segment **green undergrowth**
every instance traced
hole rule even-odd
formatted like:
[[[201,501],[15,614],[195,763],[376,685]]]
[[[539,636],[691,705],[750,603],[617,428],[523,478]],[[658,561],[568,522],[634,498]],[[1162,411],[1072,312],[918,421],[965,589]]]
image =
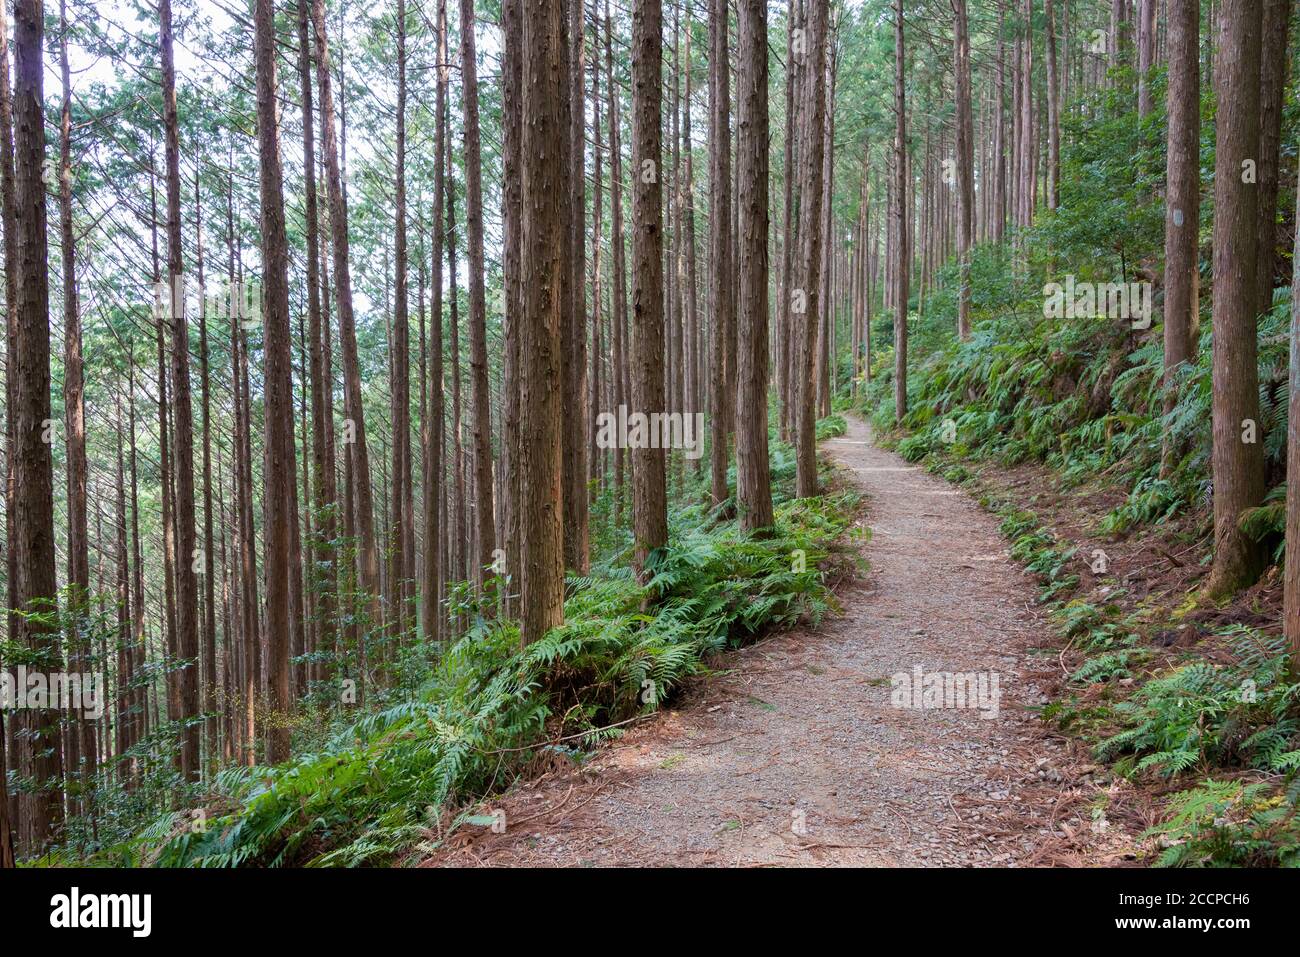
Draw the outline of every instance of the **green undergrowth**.
[[[1049,282],[1149,282],[1161,274],[1164,209],[1157,201],[1164,157],[1161,116],[1141,120],[1124,106],[1102,100],[1089,119],[1073,118],[1063,162],[1061,203],[1006,243],[977,245],[971,262],[972,334],[965,342],[955,336],[957,277],[953,262],[939,272],[939,287],[910,302],[907,413],[896,421],[892,315],[886,311],[875,320],[870,381],[860,381],[853,406],[871,418],[879,437],[906,459],[973,490],[1000,519],[1012,556],[1035,575],[1064,645],[1082,657],[1043,716],[1086,740],[1115,773],[1163,790],[1181,784],[1159,823],[1147,833],[1155,862],[1165,865],[1299,865],[1300,687],[1286,679],[1288,659],[1280,639],[1240,624],[1198,632],[1183,609],[1132,596],[1101,565],[1088,597],[1080,596],[1079,575],[1105,537],[1173,534],[1185,542],[1208,536],[1211,520],[1212,296],[1202,291],[1195,359],[1177,375],[1170,410],[1165,409],[1162,318],[1158,291],[1149,326],[1118,318],[1056,318],[1044,307]],[[1280,273],[1270,309],[1257,319],[1259,416],[1255,426],[1271,491],[1260,505],[1239,515],[1240,528],[1268,548],[1276,564],[1284,558],[1287,388],[1291,294]],[[1046,466],[1058,488],[1086,493],[1119,490],[1123,497],[1084,531],[1094,540],[1064,541],[1026,506],[976,478],[984,466],[1011,467],[1025,462]],[[1212,123],[1203,145],[1202,163],[1213,168]],[[1201,207],[1201,235],[1208,238],[1214,209]]]
[[[789,448],[773,445],[773,474],[778,486],[775,527],[760,537],[742,532],[736,520],[720,521],[698,498],[674,506],[669,547],[652,556],[650,577],[643,585],[634,577],[621,542],[610,547],[588,576],[568,579],[564,623],[522,651],[516,622],[482,618],[437,659],[431,675],[414,694],[343,727],[308,753],[280,767],[228,768],[217,776],[194,828],[195,811],[175,810],[132,838],[101,851],[95,864],[221,867],[253,865],[357,866],[392,862],[413,849],[426,851],[462,823],[483,823],[471,812],[475,802],[504,788],[541,755],[579,761],[594,744],[623,733],[619,724],[654,711],[689,677],[706,671],[708,657],[770,628],[821,618],[835,606],[825,578],[836,562],[848,561],[845,539],[864,532],[857,520],[859,496],[834,490],[817,499],[788,498],[794,467]],[[843,419],[823,429],[843,429]]]
[[[983,486],[948,444],[920,452],[908,433],[896,432],[893,440],[899,452],[951,481],[978,489],[982,504],[1001,518],[1000,530],[1010,544],[1010,555],[1035,575],[1061,640],[1084,658],[1069,675],[1063,693],[1043,708],[1043,718],[1091,743],[1095,759],[1110,764],[1114,774],[1140,782],[1185,782],[1188,786],[1168,799],[1161,822],[1140,835],[1153,848],[1150,862],[1162,866],[1300,866],[1300,685],[1287,679],[1288,658],[1282,638],[1239,624],[1217,629],[1174,654],[1168,650],[1192,624],[1179,621],[1186,609],[1170,609],[1151,602],[1134,602],[1112,577],[1093,601],[1077,595],[1080,544],[1061,541],[1038,516]]]

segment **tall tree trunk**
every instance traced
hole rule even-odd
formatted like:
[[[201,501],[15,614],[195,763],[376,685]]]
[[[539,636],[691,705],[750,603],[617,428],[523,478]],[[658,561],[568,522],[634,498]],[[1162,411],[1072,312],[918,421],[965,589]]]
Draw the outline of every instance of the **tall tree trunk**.
[[[289,601],[293,578],[290,550],[290,527],[298,522],[293,490],[296,473],[293,428],[294,419],[288,284],[288,257],[279,138],[276,79],[274,9],[273,0],[258,0],[255,10],[255,47],[261,213],[264,264],[263,279],[267,465],[266,522],[267,627],[270,650],[269,672],[270,706],[274,713],[268,737],[268,761],[275,764],[290,758],[290,724],[287,719],[293,705],[290,689],[289,642]]]
[[[782,169],[784,206],[781,239],[782,252],[781,297],[778,304],[777,367],[777,390],[780,402],[780,436],[783,441],[789,441],[795,414],[791,370],[794,349],[793,342],[796,320],[793,311],[793,270],[796,222],[794,215],[795,183],[795,154],[799,125],[794,112],[794,95],[798,80],[798,69],[794,51],[794,37],[797,29],[803,36],[802,27],[797,26],[802,3],[797,8],[795,0],[787,0],[786,42],[785,111],[784,160]],[[734,233],[734,247],[739,243],[738,235]]]
[[[1156,0],[1138,0],[1138,113],[1141,118],[1147,117],[1153,110],[1151,72],[1155,64],[1156,44]],[[1047,0],[1049,7],[1052,0]]]
[[[1018,168],[1019,174],[1018,194],[1019,199],[1017,221],[1018,226],[1026,228],[1032,225],[1035,203],[1034,177],[1035,169],[1034,155],[1033,68],[1033,45],[1032,0],[1024,0],[1022,15],[1024,32],[1021,46],[1020,83],[1020,127]]]
[[[998,0],[998,32],[995,93],[995,111],[993,153],[993,202],[991,239],[1000,244],[1005,233],[1007,200],[1006,128],[1005,103],[1005,0]]]
[[[465,218],[469,275],[469,292],[472,388],[474,425],[475,510],[478,552],[475,559],[474,580],[482,588],[486,569],[494,565],[495,537],[491,435],[491,418],[486,337],[486,309],[484,285],[484,255],[480,136],[473,0],[460,0],[464,156],[466,175],[466,213]],[[585,515],[585,493],[581,497]]]
[[[606,468],[597,444],[597,432],[591,420],[602,403],[602,383],[601,366],[603,354],[602,278],[603,214],[603,139],[601,119],[602,106],[600,85],[598,17],[593,16],[592,27],[593,54],[592,89],[593,186],[591,241],[592,245],[591,285],[592,289],[591,336],[588,400],[586,408],[587,462],[587,510],[594,504]]]
[[[894,178],[892,223],[895,248],[889,258],[893,264],[894,281],[892,297],[894,306],[895,372],[894,380],[895,418],[900,424],[907,411],[907,312],[909,295],[908,278],[910,255],[907,239],[907,188],[906,135],[904,85],[905,60],[902,0],[894,0],[895,39],[894,90],[895,134],[893,153]]]
[[[609,104],[611,203],[611,229],[614,305],[612,311],[613,368],[612,373],[614,412],[628,401],[629,392],[627,388],[629,344],[627,334],[627,283],[623,205],[622,142],[618,106],[618,90],[614,81],[612,43],[612,17],[606,0],[606,74]],[[613,517],[616,525],[621,524],[625,499],[625,457],[629,454],[620,442],[614,451],[615,489]]]
[[[974,241],[973,225],[974,203],[974,164],[973,123],[971,99],[971,52],[966,0],[953,0],[955,20],[954,45],[954,60],[956,115],[956,168],[959,206],[958,249],[960,264],[957,332],[962,341],[970,337],[971,329],[970,249]]]
[[[737,241],[740,270],[738,296],[738,382],[736,427],[737,491],[742,527],[747,530],[765,529],[773,524],[768,451],[768,230],[769,150],[767,9],[764,0],[742,0],[739,7],[737,176],[736,191],[740,203]]]
[[[820,278],[823,253],[824,226],[822,222],[826,110],[825,95],[828,0],[809,0],[809,18],[803,52],[795,49],[807,78],[806,134],[799,163],[800,173],[799,205],[801,217],[799,259],[795,294],[798,321],[797,343],[799,355],[796,371],[797,400],[796,456],[798,497],[808,497],[817,495],[817,471],[815,434],[816,408],[815,356],[821,297]]]
[[[665,411],[663,362],[664,350],[662,162],[662,0],[645,0],[633,9],[632,68],[633,99],[632,132],[633,160],[633,338],[632,412],[648,415]],[[632,450],[633,474],[634,562],[643,576],[652,553],[668,544],[665,460],[664,449],[638,448]]]
[[[1060,206],[1060,121],[1061,103],[1060,82],[1057,66],[1055,11],[1052,0],[1045,0],[1045,9],[1047,21],[1046,47],[1048,140],[1048,157],[1047,182],[1048,204],[1053,210]]]
[[[711,466],[711,494],[715,505],[722,503],[729,495],[727,476],[729,457],[729,435],[735,429],[732,421],[734,396],[727,388],[726,366],[737,361],[727,350],[727,329],[736,320],[732,294],[734,287],[730,273],[731,253],[730,217],[731,199],[730,70],[728,56],[728,0],[710,0],[708,28],[710,49],[709,65],[710,153],[710,253],[711,353],[710,382],[712,407]]]
[[[510,582],[503,605],[509,616],[516,612],[520,569],[521,510],[524,506],[519,491],[520,451],[520,397],[519,393],[520,329],[522,314],[521,268],[522,184],[520,147],[522,132],[522,0],[503,0],[501,12],[504,43],[502,62],[503,159],[502,204],[505,238],[503,254],[503,280],[505,285],[502,432],[501,442],[503,474],[505,574]]]
[[[176,489],[173,512],[177,526],[177,561],[175,567],[177,612],[176,651],[184,663],[178,681],[180,714],[171,717],[185,721],[181,734],[181,772],[187,781],[197,780],[200,773],[200,725],[195,719],[200,713],[198,690],[198,641],[197,538],[195,518],[192,411],[189,375],[189,339],[185,308],[181,222],[179,156],[171,0],[161,0],[159,10],[167,201],[168,276],[171,307],[167,314],[172,324],[172,410],[175,434],[173,461]]]
[[[90,671],[85,636],[89,634],[90,590],[87,508],[87,461],[81,318],[76,271],[76,248],[72,209],[70,65],[68,61],[66,3],[60,0],[60,69],[62,84],[60,134],[59,201],[63,283],[64,327],[64,373],[63,391],[66,435],[68,532],[68,586],[69,600],[68,653],[72,672]],[[97,751],[94,726],[79,714],[74,719],[78,730],[69,733],[78,739],[81,768],[68,768],[79,775],[84,790],[96,775]]]
[[[394,249],[395,271],[395,307],[392,314],[392,338],[390,352],[392,364],[390,389],[393,407],[392,436],[392,483],[389,561],[389,592],[393,598],[393,607],[388,609],[394,641],[400,641],[408,626],[410,585],[408,574],[414,542],[413,531],[407,524],[411,476],[410,408],[410,351],[407,199],[406,194],[407,11],[405,0],[398,0],[396,32],[397,60],[397,87],[395,183],[395,226]]]
[[[379,624],[379,569],[367,440],[361,393],[360,370],[352,296],[346,202],[340,168],[331,82],[329,53],[325,23],[324,0],[313,0],[313,15],[322,134],[322,149],[325,159],[327,190],[329,196],[336,303],[344,367],[345,439],[354,468],[356,523],[358,527],[360,585],[367,603],[371,628]]]
[[[585,303],[585,144],[583,0],[568,0],[569,85],[565,115],[568,121],[569,153],[572,170],[567,180],[569,216],[568,221],[569,276],[567,291],[569,302],[561,318],[562,362],[564,369],[564,556],[566,566],[584,574],[589,566],[589,519],[586,488],[587,466],[586,430],[588,423],[586,370]]]
[[[465,512],[466,502],[465,461],[462,432],[463,421],[461,395],[461,356],[456,222],[455,217],[456,197],[452,148],[449,140],[446,152],[446,230],[449,273],[450,313],[450,340],[452,392],[452,460],[450,465],[454,478],[454,520],[450,545],[453,551],[452,572],[457,581],[471,578],[468,568],[469,556],[473,550],[472,529],[467,529]],[[451,127],[449,102],[445,123],[449,137]]]
[[[1264,492],[1264,468],[1259,419],[1256,314],[1258,288],[1255,264],[1259,246],[1257,186],[1248,175],[1249,161],[1255,160],[1259,141],[1261,20],[1262,6],[1255,0],[1222,0],[1219,59],[1215,72],[1218,96],[1213,251],[1213,470],[1215,541],[1214,563],[1207,589],[1211,596],[1227,596],[1252,583],[1264,566],[1262,547],[1239,529],[1240,512],[1261,502]]]
[[[49,613],[57,608],[56,556],[51,442],[44,441],[50,421],[50,363],[48,261],[44,183],[45,143],[43,124],[43,6],[40,0],[16,0],[15,11],[13,114],[14,126],[15,187],[13,240],[17,253],[15,335],[8,365],[13,384],[11,407],[14,490],[12,515],[23,517],[9,531],[15,554],[14,608],[37,616],[19,619],[16,640],[37,655],[40,668],[55,672],[62,666],[57,619]],[[42,709],[29,716],[31,771],[34,776],[29,832],[37,850],[58,837],[64,819],[61,717],[57,711]]]
[[[312,497],[316,538],[309,543],[309,567],[316,614],[317,648],[333,650],[335,629],[335,540],[337,536],[337,515],[332,491],[333,459],[328,449],[327,433],[328,399],[333,387],[325,372],[325,349],[329,334],[328,322],[322,322],[321,253],[314,131],[309,0],[298,0],[299,76],[303,131],[304,187],[309,370],[311,382],[312,456]],[[312,678],[319,680],[322,676],[319,664],[312,664]]]
[[[531,0],[522,4],[522,117],[521,155],[522,237],[520,360],[520,503],[528,503],[521,516],[521,640],[525,646],[538,640],[563,621],[562,381],[560,314],[564,308],[562,272],[569,266],[561,257],[561,234],[568,228],[562,217],[561,195],[571,171],[561,140],[568,134],[560,107],[568,79],[562,70],[565,0]]]
[[[683,416],[704,410],[700,400],[699,363],[700,341],[697,290],[697,272],[695,211],[695,193],[691,105],[693,97],[692,34],[692,7],[688,0],[686,11],[685,65],[682,134],[681,148],[684,158],[682,206],[683,245],[684,373],[682,384],[684,393]],[[702,468],[702,460],[696,459],[696,472]]]
[[[126,485],[125,481],[122,434],[126,425],[122,418],[120,396],[115,399],[117,432],[116,441],[117,475],[117,574],[116,591],[118,607],[117,647],[116,750],[118,757],[123,756],[134,743],[133,728],[134,724],[132,686],[134,676],[132,646],[132,604],[130,570],[127,541]],[[118,766],[119,779],[128,787],[133,775],[133,763],[123,760]],[[127,357],[129,363],[134,357]]]
[[[1264,313],[1271,309],[1277,261],[1277,203],[1279,188],[1279,160],[1285,85],[1291,66],[1287,55],[1289,26],[1295,4],[1284,0],[1264,0],[1261,38],[1260,121],[1257,176],[1258,188],[1259,251],[1256,260],[1256,275],[1258,294],[1257,312]]]
[[[445,184],[443,155],[446,149],[445,107],[447,95],[446,8],[445,0],[440,0],[437,15],[437,67],[434,156],[434,195],[430,213],[432,240],[431,259],[431,345],[430,378],[432,431],[424,499],[426,552],[423,587],[424,627],[427,639],[436,643],[442,640],[442,617],[439,604],[441,585],[446,575],[446,564],[442,561],[441,542],[445,525],[441,521],[441,500],[445,492],[443,452],[444,438],[443,323],[442,319],[443,239],[440,216],[444,203]],[[516,5],[516,17],[518,0],[507,0]]]
[[[204,602],[202,646],[203,678],[200,709],[210,714],[205,724],[210,774],[214,773],[218,764],[219,732],[216,663],[215,580],[215,561],[213,535],[211,468],[211,406],[207,320],[202,232],[202,206],[198,169],[196,165],[194,180],[195,198],[195,232],[197,252],[197,275],[199,294],[200,371],[203,439],[203,480],[204,522],[202,554],[204,567]]]
[[[1177,380],[1181,366],[1194,360],[1196,328],[1199,314],[1198,295],[1198,241],[1200,206],[1200,85],[1199,52],[1200,0],[1170,0],[1168,23],[1167,154],[1166,222],[1165,227],[1163,408],[1166,415],[1174,409],[1177,396]],[[1173,469],[1180,451],[1167,430],[1163,441],[1162,474],[1167,476]]]
[[[1296,235],[1293,264],[1291,317],[1287,451],[1286,541],[1300,543],[1300,229]],[[1284,573],[1284,631],[1289,653],[1289,669],[1292,681],[1300,680],[1300,548],[1293,547],[1286,550]],[[1174,62],[1174,37],[1170,36],[1170,63]],[[1297,189],[1297,213],[1300,218],[1300,189]],[[1171,0],[1176,7],[1180,0]]]
[[[13,126],[7,32],[8,12],[0,9],[0,77],[0,216],[4,237],[5,338],[6,373],[5,380],[5,462],[6,594],[5,635],[15,643],[20,639],[16,595],[17,574],[16,538],[14,532],[15,483],[14,468],[15,450],[13,390],[16,378],[9,363],[16,355],[18,266],[15,217],[16,213]],[[0,740],[0,749],[8,748],[17,772],[22,773],[25,763],[16,752],[17,730],[27,725],[16,714],[7,728],[7,736]],[[10,822],[10,856],[13,849],[12,832],[19,822],[19,794],[7,795],[6,813]]]

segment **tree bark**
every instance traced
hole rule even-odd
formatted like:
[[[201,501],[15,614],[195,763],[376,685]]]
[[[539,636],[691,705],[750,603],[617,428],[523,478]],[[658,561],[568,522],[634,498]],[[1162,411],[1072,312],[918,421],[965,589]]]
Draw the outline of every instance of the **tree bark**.
[[[471,367],[474,425],[475,510],[478,549],[473,576],[480,589],[484,583],[485,570],[494,564],[495,537],[491,435],[491,411],[489,401],[486,335],[486,309],[484,285],[484,254],[480,140],[477,71],[473,23],[474,13],[473,0],[460,0],[464,158],[466,174],[466,211],[465,218],[469,280]]]
[[[606,1],[606,73],[609,107],[610,140],[611,228],[613,282],[612,337],[613,353],[612,357],[613,411],[627,402],[630,390],[626,387],[629,374],[627,324],[627,282],[623,203],[622,144],[618,107],[618,95],[613,72],[612,18]],[[622,524],[625,496],[625,459],[628,453],[620,442],[614,451],[615,487],[613,518],[616,525]]]
[[[816,350],[821,298],[820,281],[823,252],[824,226],[822,222],[826,115],[825,89],[828,0],[809,0],[809,15],[801,67],[807,78],[806,132],[799,162],[800,174],[799,201],[801,220],[798,270],[794,294],[796,301],[798,362],[796,369],[797,420],[796,436],[797,496],[813,497],[818,493],[815,431],[816,417]]]
[[[1200,77],[1199,54],[1200,0],[1170,0],[1168,19],[1167,158],[1166,218],[1165,227],[1163,408],[1165,415],[1173,411],[1177,396],[1177,378],[1181,367],[1195,358],[1195,332],[1199,316],[1198,293],[1198,243],[1200,204]],[[1169,433],[1165,433],[1162,454],[1162,475],[1169,475],[1180,452]]]
[[[1258,313],[1265,313],[1271,309],[1277,262],[1277,204],[1279,188],[1279,164],[1284,96],[1290,63],[1287,56],[1289,27],[1294,5],[1286,0],[1264,0],[1261,40],[1260,113],[1259,147],[1257,157],[1259,240],[1256,275],[1258,294]]]
[[[64,359],[63,392],[65,417],[68,525],[68,652],[71,671],[86,672],[90,650],[85,644],[90,608],[90,583],[87,505],[87,456],[81,320],[76,269],[76,247],[72,208],[71,132],[71,91],[67,44],[66,2],[60,0],[60,70],[62,86],[60,129],[59,200],[64,312]],[[92,787],[98,761],[94,725],[79,714],[73,720],[77,730],[69,732],[79,746],[75,750],[82,767],[70,769],[79,775],[83,789]],[[69,764],[74,750],[69,748]]]
[[[633,8],[632,67],[633,99],[632,132],[633,162],[633,321],[634,349],[632,384],[632,412],[647,415],[664,412],[663,210],[662,205],[662,0],[646,0]],[[639,573],[645,576],[652,553],[668,544],[665,462],[664,449],[636,448],[632,450],[633,474],[634,560]]]
[[[738,296],[738,371],[736,430],[737,492],[742,528],[753,532],[773,525],[768,448],[768,270],[769,136],[767,8],[764,0],[741,0],[738,8],[739,26],[737,93],[738,117],[736,194],[739,201],[738,260],[740,269]]]
[[[581,574],[587,571],[589,563],[589,520],[586,485],[587,467],[587,405],[585,317],[585,145],[583,0],[567,0],[568,23],[567,27],[569,83],[563,117],[568,121],[569,158],[573,168],[567,178],[569,276],[567,283],[567,305],[561,317],[562,361],[564,372],[563,475],[564,489],[564,556],[566,566]]]
[[[15,173],[14,227],[16,299],[14,347],[9,357],[9,374],[13,382],[11,414],[14,488],[14,516],[23,516],[9,530],[15,558],[14,608],[38,616],[19,619],[16,640],[37,655],[40,668],[54,672],[61,668],[57,615],[57,592],[52,459],[52,443],[43,440],[50,420],[50,360],[47,232],[44,183],[45,143],[43,124],[43,21],[41,0],[16,0],[15,12],[13,112]],[[58,837],[64,819],[61,715],[55,710],[41,709],[28,716],[31,771],[35,778],[30,805],[30,834],[36,851]]]
[[[1214,563],[1206,590],[1210,596],[1227,596],[1254,582],[1264,565],[1263,549],[1237,526],[1242,510],[1259,504],[1264,494],[1264,469],[1258,393],[1256,311],[1258,289],[1256,268],[1259,234],[1257,185],[1246,180],[1247,161],[1254,160],[1259,141],[1261,20],[1262,7],[1256,0],[1222,0],[1219,59],[1215,72],[1218,95],[1213,252],[1213,475],[1215,540]]]
[[[710,383],[712,409],[711,460],[711,492],[713,503],[718,506],[728,498],[729,437],[734,428],[732,420],[734,397],[727,388],[727,365],[737,359],[727,351],[727,330],[736,320],[732,298],[730,214],[731,202],[730,69],[728,53],[728,0],[710,0],[708,28],[710,49],[709,64],[710,153],[709,186],[711,204],[709,222],[710,249],[709,300],[712,305]]]
[[[395,267],[391,354],[392,363],[391,392],[394,412],[392,426],[392,489],[390,523],[391,546],[389,550],[389,590],[396,606],[387,610],[392,624],[391,637],[398,643],[408,631],[410,612],[410,573],[413,563],[414,529],[407,523],[412,514],[410,416],[410,345],[407,194],[406,184],[407,12],[405,0],[397,0],[396,44],[397,92],[394,195],[395,215],[394,257]]]
[[[177,529],[176,596],[176,652],[184,663],[178,679],[180,714],[171,716],[187,722],[181,733],[181,768],[186,781],[198,780],[200,772],[200,725],[192,720],[199,715],[198,678],[198,596],[195,563],[197,548],[193,459],[192,403],[189,376],[189,339],[185,308],[180,199],[179,155],[171,6],[170,0],[161,0],[159,10],[167,201],[168,276],[171,309],[167,313],[172,325],[172,411],[175,434],[173,456],[176,490],[173,511]]]
[[[562,509],[562,378],[560,314],[564,306],[562,273],[569,265],[561,258],[561,234],[568,228],[562,217],[561,195],[572,172],[560,140],[569,134],[559,106],[569,80],[562,70],[565,0],[526,0],[522,4],[522,117],[521,155],[522,185],[522,321],[520,333],[520,501],[529,503],[522,511],[521,572],[521,642],[527,646],[563,621],[564,575]]]
[[[907,411],[907,312],[909,295],[908,278],[910,259],[907,232],[908,205],[907,200],[906,125],[904,87],[905,57],[902,0],[894,0],[895,41],[894,88],[894,111],[895,115],[893,221],[895,247],[889,259],[893,264],[894,282],[893,286],[895,361],[894,389],[896,422],[901,423]]]
[[[1046,46],[1048,137],[1047,191],[1049,207],[1054,210],[1060,206],[1060,119],[1061,107],[1060,78],[1058,74],[1057,62],[1055,12],[1052,0],[1045,0],[1045,9],[1047,22]]]
[[[345,436],[354,468],[356,525],[359,538],[359,556],[360,588],[364,592],[370,619],[369,628],[379,624],[379,570],[366,433],[360,386],[360,371],[352,296],[346,202],[340,169],[330,72],[330,61],[325,23],[324,0],[313,0],[313,23],[317,56],[317,74],[321,116],[322,142],[330,207],[336,307],[343,355],[344,374]]]
[[[1300,230],[1296,236],[1293,262],[1287,450],[1286,541],[1290,543],[1300,542]],[[1292,547],[1286,550],[1284,573],[1284,631],[1289,653],[1289,671],[1292,681],[1300,680],[1300,548]],[[1297,192],[1297,212],[1300,216],[1300,188]],[[1172,36],[1170,49],[1171,63],[1174,50]]]
[[[1151,72],[1155,64],[1156,44],[1156,0],[1138,0],[1138,112],[1140,118],[1145,118],[1153,111],[1153,100],[1151,84]]]
[[[258,0],[255,10],[255,48],[261,212],[264,263],[263,280],[267,473],[266,524],[267,627],[270,655],[268,670],[272,714],[268,738],[267,760],[274,764],[290,758],[290,725],[288,717],[293,705],[290,689],[289,642],[289,603],[293,572],[290,560],[290,525],[298,522],[293,490],[296,473],[293,430],[294,412],[292,390],[288,279],[288,257],[279,138],[276,82],[274,9],[273,0]]]
[[[970,338],[971,324],[970,249],[973,244],[974,170],[973,123],[971,99],[971,55],[967,8],[967,0],[953,0],[955,20],[954,49],[955,96],[956,104],[956,165],[959,211],[958,237],[959,271],[958,323],[957,328],[959,338],[963,340]]]

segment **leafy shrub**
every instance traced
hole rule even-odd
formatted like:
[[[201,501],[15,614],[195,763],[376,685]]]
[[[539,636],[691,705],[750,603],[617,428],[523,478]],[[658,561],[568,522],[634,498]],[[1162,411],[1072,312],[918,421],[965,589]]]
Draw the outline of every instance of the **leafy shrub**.
[[[651,579],[641,585],[626,568],[606,568],[570,582],[565,623],[522,651],[514,622],[483,620],[439,659],[432,678],[413,697],[355,722],[313,752],[280,767],[230,768],[218,776],[207,828],[193,833],[178,814],[169,815],[137,837],[102,854],[110,863],[210,867],[299,864],[331,866],[382,862],[427,838],[444,808],[454,808],[505,785],[551,738],[575,735],[590,744],[612,733],[607,726],[653,709],[686,678],[703,670],[706,657],[765,627],[823,615],[832,605],[817,564],[828,556],[831,543],[851,524],[857,496],[843,494],[778,504],[775,529],[767,537],[750,537],[733,521],[709,527],[682,528],[654,563]],[[806,563],[791,561],[801,549]]]

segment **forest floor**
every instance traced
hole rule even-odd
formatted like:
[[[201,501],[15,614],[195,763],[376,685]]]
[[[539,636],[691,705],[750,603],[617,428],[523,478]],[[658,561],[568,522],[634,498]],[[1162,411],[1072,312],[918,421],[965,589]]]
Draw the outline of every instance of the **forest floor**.
[[[1134,832],[1123,822],[1095,822],[1089,807],[1120,785],[1089,760],[1084,745],[1056,733],[1037,716],[1047,689],[1061,680],[1060,642],[1035,602],[1037,586],[1009,557],[996,520],[961,489],[873,445],[868,425],[849,416],[847,434],[822,444],[844,480],[865,492],[872,535],[863,548],[869,571],[837,592],[842,611],[813,626],[776,634],[711,661],[712,673],[689,682],[667,708],[577,765],[562,766],[520,783],[478,812],[504,811],[505,832],[466,825],[420,866],[1133,866]],[[995,719],[988,708],[910,709],[891,705],[891,676],[914,671],[997,674],[1000,698]]]

